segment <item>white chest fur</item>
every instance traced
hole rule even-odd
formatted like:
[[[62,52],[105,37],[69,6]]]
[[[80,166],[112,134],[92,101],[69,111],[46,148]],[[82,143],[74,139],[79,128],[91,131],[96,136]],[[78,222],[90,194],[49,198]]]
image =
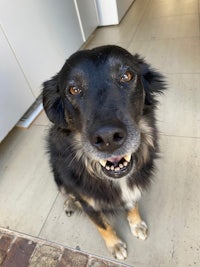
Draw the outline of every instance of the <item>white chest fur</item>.
[[[129,209],[133,208],[136,203],[138,202],[141,197],[141,191],[136,186],[132,189],[131,190],[127,184],[127,180],[126,179],[122,179],[119,181],[119,185],[121,189],[122,195],[122,200],[127,204],[125,204],[127,209]]]

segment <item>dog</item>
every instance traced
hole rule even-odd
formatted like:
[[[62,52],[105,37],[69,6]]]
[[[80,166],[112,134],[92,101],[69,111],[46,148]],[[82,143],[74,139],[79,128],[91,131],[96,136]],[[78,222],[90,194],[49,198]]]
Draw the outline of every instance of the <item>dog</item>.
[[[120,239],[108,221],[108,214],[113,214],[122,209],[126,212],[131,231],[133,235],[143,240],[147,239],[147,226],[139,214],[138,204],[142,191],[146,189],[151,182],[154,169],[154,161],[158,154],[158,132],[156,126],[155,112],[158,101],[155,97],[166,89],[163,76],[152,68],[137,54],[133,55],[121,47],[112,45],[107,45],[88,50],[78,51],[68,58],[59,73],[43,84],[43,103],[44,109],[49,119],[53,123],[48,136],[48,150],[50,157],[50,163],[58,188],[66,194],[65,210],[69,217],[77,209],[84,211],[95,225],[103,238],[107,247],[116,259],[124,260],[127,256],[127,248],[125,242]]]

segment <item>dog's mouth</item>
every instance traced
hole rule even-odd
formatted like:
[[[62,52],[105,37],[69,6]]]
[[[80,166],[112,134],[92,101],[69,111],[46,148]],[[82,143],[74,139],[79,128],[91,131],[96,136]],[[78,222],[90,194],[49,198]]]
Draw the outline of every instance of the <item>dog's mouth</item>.
[[[118,156],[119,157],[112,157],[104,160],[100,160],[99,162],[101,165],[103,172],[108,176],[112,178],[121,178],[125,176],[129,173],[132,168],[133,164],[133,160],[131,154],[129,154],[122,157]]]

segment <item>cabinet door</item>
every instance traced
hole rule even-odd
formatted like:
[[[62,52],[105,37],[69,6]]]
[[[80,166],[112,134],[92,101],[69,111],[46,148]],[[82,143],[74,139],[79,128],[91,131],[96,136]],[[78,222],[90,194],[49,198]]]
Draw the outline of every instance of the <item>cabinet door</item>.
[[[25,112],[34,101],[35,99],[28,85],[12,51],[1,28],[0,29],[0,89],[0,142],[13,127],[19,119]]]
[[[10,43],[20,65],[30,85],[35,96],[37,97],[41,91],[41,83],[57,72],[61,67],[68,56],[77,50],[83,44],[83,40],[74,2],[73,0],[13,0],[0,0],[0,21],[3,29]]]
[[[88,37],[89,37],[99,24],[98,17],[97,9],[95,0],[75,0],[76,6],[77,4],[78,13],[80,17],[80,23],[82,28],[84,41],[86,41]]]

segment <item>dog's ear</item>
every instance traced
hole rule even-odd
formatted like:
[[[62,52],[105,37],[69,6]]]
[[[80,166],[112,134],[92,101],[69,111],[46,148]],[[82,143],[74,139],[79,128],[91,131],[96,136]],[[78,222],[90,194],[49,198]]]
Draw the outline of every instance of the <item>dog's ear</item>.
[[[58,78],[58,76],[57,75],[52,78],[52,79],[47,81],[43,83],[43,103],[44,109],[50,121],[52,122],[59,127],[63,128],[67,128],[67,124],[65,119],[64,110],[64,104],[61,97],[59,93]]]
[[[140,58],[140,56],[136,54],[136,58],[140,66],[141,75],[142,83],[144,88],[145,94],[145,104],[148,105],[152,105],[156,103],[156,95],[159,94],[164,93],[162,92],[166,89],[166,85],[164,76],[150,67],[150,65],[145,62],[143,58]]]

